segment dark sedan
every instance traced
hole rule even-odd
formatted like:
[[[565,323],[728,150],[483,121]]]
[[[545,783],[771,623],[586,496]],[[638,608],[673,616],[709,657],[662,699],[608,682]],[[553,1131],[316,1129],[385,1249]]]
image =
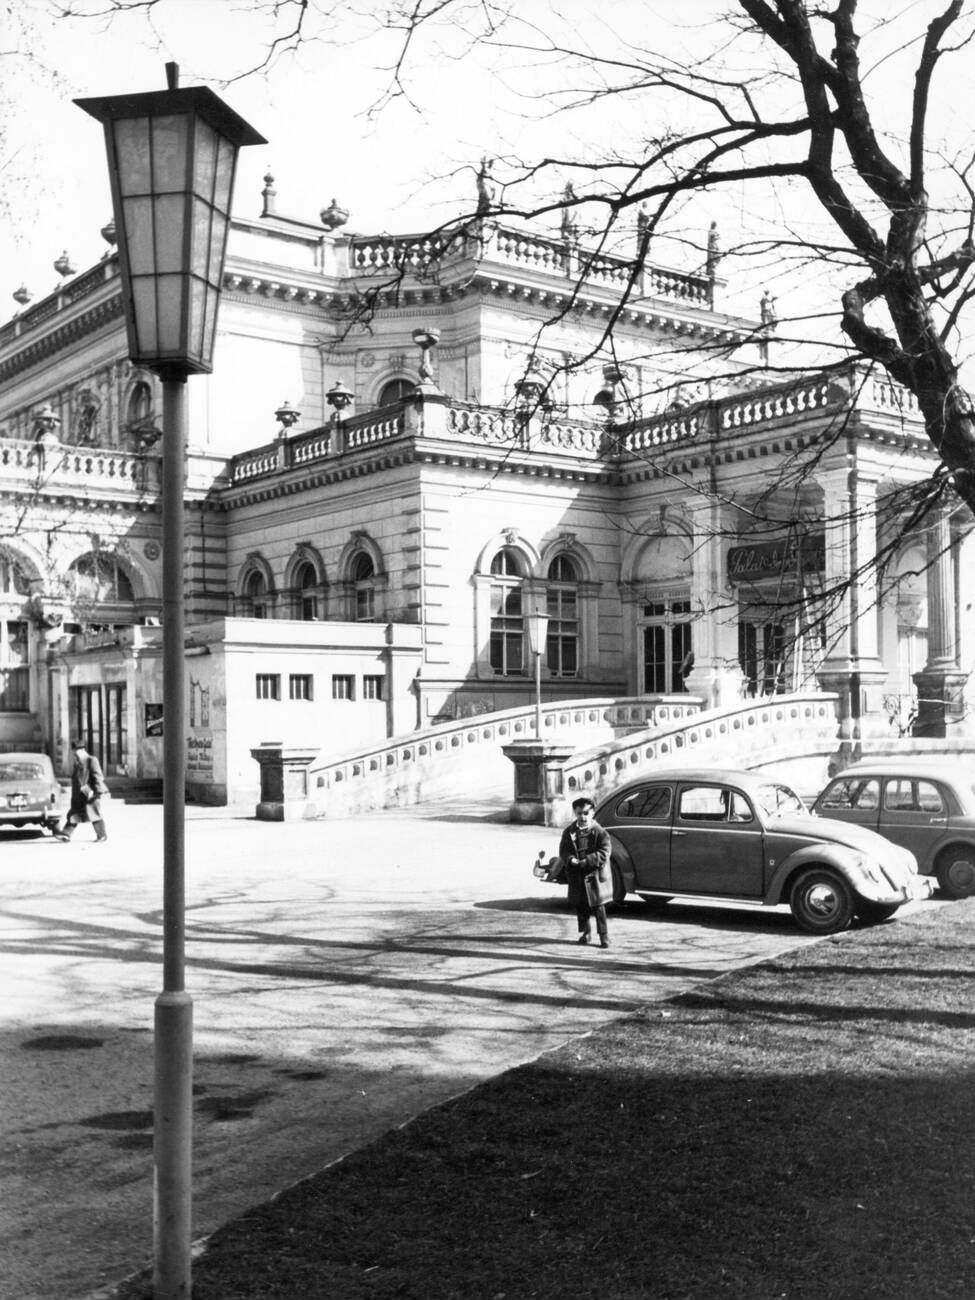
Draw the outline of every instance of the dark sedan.
[[[916,856],[921,873],[935,876],[942,891],[955,899],[975,894],[975,769],[958,764],[893,759],[862,762],[837,774],[812,805],[814,814],[869,829],[910,850]]]
[[[679,896],[757,903],[772,906],[787,902],[799,927],[813,934],[832,934],[848,926],[855,915],[867,923],[887,919],[905,902],[930,896],[932,883],[919,875],[913,854],[860,827],[812,816],[792,788],[764,773],[683,769],[655,774],[621,787],[599,805],[595,818],[611,836],[614,901],[620,902],[631,892],[656,902]],[[553,882],[561,879],[557,858],[535,873]]]
[[[54,831],[60,823],[65,803],[64,793],[54,773],[50,759],[46,754],[34,752],[0,753],[0,825],[19,827],[35,824]]]

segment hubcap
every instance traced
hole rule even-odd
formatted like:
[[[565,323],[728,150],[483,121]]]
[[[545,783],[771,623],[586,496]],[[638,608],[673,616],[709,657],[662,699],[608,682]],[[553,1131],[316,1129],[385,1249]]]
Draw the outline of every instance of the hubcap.
[[[820,917],[825,917],[834,913],[838,905],[838,899],[835,889],[827,883],[818,883],[808,891],[806,898],[808,910]]]
[[[975,882],[975,866],[969,858],[961,857],[949,864],[947,875],[952,886],[957,889],[971,891]]]

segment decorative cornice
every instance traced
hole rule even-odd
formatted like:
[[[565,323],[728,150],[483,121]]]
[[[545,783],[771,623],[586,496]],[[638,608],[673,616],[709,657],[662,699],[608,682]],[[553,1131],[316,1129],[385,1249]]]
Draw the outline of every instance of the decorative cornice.
[[[49,333],[28,343],[21,349],[0,362],[0,383],[5,381],[44,361],[85,336],[94,333],[105,325],[123,316],[122,297],[120,293],[116,293],[55,328]]]

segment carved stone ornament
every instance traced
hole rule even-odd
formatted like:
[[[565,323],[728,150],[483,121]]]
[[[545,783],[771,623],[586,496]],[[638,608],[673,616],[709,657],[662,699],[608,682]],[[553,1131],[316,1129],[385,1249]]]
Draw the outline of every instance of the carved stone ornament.
[[[159,543],[153,540],[149,540],[145,542],[143,549],[144,554],[147,559],[154,562],[158,559],[161,553],[161,548]]]

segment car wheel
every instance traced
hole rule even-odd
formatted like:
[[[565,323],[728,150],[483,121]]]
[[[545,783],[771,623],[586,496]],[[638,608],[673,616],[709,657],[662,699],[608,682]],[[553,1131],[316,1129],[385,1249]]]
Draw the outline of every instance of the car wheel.
[[[625,901],[627,895],[627,891],[619,868],[615,862],[611,862],[611,871],[613,890],[612,903],[617,906],[622,905]]]
[[[901,905],[900,903],[885,904],[861,899],[856,903],[856,914],[863,923],[869,925],[881,923],[891,918],[897,911]]]
[[[936,874],[939,886],[944,893],[953,898],[969,897],[975,892],[975,853],[962,847],[946,850],[938,859],[936,866]]]
[[[807,933],[825,935],[840,932],[848,927],[854,914],[855,901],[852,889],[840,874],[827,868],[813,867],[802,872],[792,886],[789,903],[797,925]]]

